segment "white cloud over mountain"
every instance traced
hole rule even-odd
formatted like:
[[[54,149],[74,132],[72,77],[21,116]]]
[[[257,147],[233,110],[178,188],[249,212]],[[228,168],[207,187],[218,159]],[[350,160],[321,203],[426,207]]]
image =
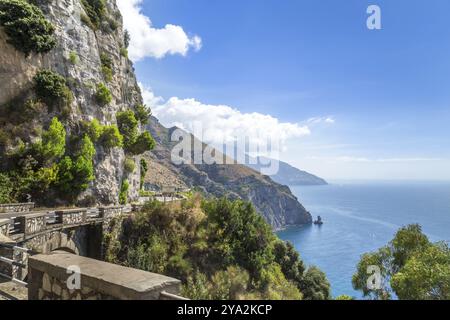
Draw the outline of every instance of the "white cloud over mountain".
[[[188,36],[182,27],[176,25],[168,24],[163,28],[155,28],[149,18],[142,13],[142,4],[143,0],[118,0],[117,4],[123,16],[124,22],[124,26],[129,32],[131,36],[131,40],[129,50],[130,59],[134,61],[138,61],[147,57],[162,58],[168,55],[179,54],[185,56],[191,48],[196,51],[200,50],[203,42],[199,36]]]
[[[232,141],[236,138],[241,139],[248,138],[249,142],[254,143],[264,143],[269,139],[276,140],[281,144],[280,149],[286,140],[305,136],[311,133],[309,128],[298,123],[282,122],[278,119],[272,116],[259,113],[244,113],[234,108],[224,105],[211,105],[202,103],[194,99],[182,99],[173,97],[166,101],[154,96],[152,91],[141,86],[145,102],[152,110],[154,115],[159,119],[161,123],[167,127],[171,127],[175,126],[197,135],[195,131],[198,126],[201,126],[204,135],[203,140],[205,142],[220,145],[224,142],[228,142]]]

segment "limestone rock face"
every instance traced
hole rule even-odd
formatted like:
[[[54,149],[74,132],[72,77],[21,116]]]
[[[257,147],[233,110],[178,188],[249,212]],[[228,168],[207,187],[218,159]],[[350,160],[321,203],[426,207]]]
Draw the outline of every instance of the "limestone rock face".
[[[115,21],[115,27],[106,31],[102,25],[97,31],[93,31],[80,18],[86,14],[80,0],[54,0],[52,1],[36,1],[46,17],[56,28],[55,35],[57,46],[46,54],[33,54],[27,57],[6,42],[6,36],[0,27],[0,107],[16,98],[28,96],[33,85],[33,77],[39,69],[49,69],[60,74],[66,78],[74,97],[66,127],[69,134],[84,120],[98,119],[103,125],[116,124],[116,113],[142,101],[131,61],[120,54],[124,44],[124,35],[121,16],[115,0],[106,0],[108,16]],[[138,164],[134,173],[125,175],[123,168],[125,159],[124,151],[120,148],[108,150],[97,147],[95,161],[95,180],[87,191],[80,196],[79,203],[118,204],[118,197],[123,179],[128,179],[130,183],[130,200],[138,198],[139,180],[140,173]],[[113,101],[105,107],[99,106],[95,99],[96,85],[106,82],[103,75],[100,57],[102,53],[107,54],[112,60],[113,78],[107,85],[113,95]],[[38,120],[45,123],[55,115],[49,114]],[[78,57],[75,65],[69,58],[71,54]],[[102,24],[109,24],[107,20]],[[139,159],[135,159],[137,165]]]

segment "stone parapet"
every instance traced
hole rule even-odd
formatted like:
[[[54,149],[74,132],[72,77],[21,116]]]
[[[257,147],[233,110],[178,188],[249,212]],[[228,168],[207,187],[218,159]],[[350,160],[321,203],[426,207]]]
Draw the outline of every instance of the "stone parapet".
[[[107,299],[116,300],[160,300],[162,293],[173,295],[179,294],[181,282],[172,278],[139,270],[124,267],[108,263],[63,252],[59,252],[49,255],[39,255],[30,257],[28,261],[29,281],[29,300],[36,300],[50,299],[63,300],[103,300]],[[73,284],[77,281],[70,282],[74,277],[73,273],[67,270],[79,270],[80,288],[69,290],[66,280]]]

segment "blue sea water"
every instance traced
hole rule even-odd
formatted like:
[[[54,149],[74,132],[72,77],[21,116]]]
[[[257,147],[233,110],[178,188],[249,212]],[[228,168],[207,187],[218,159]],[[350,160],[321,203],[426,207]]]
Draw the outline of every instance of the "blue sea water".
[[[419,223],[432,241],[450,241],[450,182],[336,182],[326,186],[291,187],[292,191],[315,218],[320,214],[325,222],[323,226],[314,226],[294,227],[278,232],[278,236],[293,243],[307,265],[315,265],[321,268],[326,274],[331,283],[333,296],[345,294],[361,299],[361,294],[352,288],[351,279],[361,254],[375,250],[387,244],[393,237],[396,231],[402,226],[413,223]]]

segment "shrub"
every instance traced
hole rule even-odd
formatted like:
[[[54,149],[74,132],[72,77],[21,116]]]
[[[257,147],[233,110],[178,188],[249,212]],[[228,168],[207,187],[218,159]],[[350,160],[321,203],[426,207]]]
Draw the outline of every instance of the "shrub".
[[[140,104],[135,107],[135,117],[142,125],[146,125],[148,122],[150,115],[151,117],[151,112],[149,108],[147,106]]]
[[[112,70],[113,64],[112,60],[107,54],[103,53],[100,55],[101,65],[101,69],[104,76],[106,82],[108,82],[112,81],[113,76],[113,72]]]
[[[140,162],[140,190],[142,190],[144,186],[145,178],[146,174],[148,170],[148,164],[146,160],[145,159],[141,159]]]
[[[13,188],[13,184],[11,181],[9,176],[5,174],[1,173],[0,174],[0,204],[9,203],[13,202],[12,196]]]
[[[74,180],[73,171],[74,167],[72,159],[68,156],[65,156],[58,164],[58,169],[57,186],[60,192],[67,195],[71,194],[73,191],[73,184]]]
[[[97,85],[97,86],[96,96],[97,102],[103,106],[108,104],[111,103],[112,99],[112,95],[110,91],[106,86],[105,84],[101,83]]]
[[[110,126],[104,126],[100,140],[101,143],[104,147],[109,149],[117,147],[122,147],[123,145],[123,137],[120,133],[117,126],[113,125],[108,125]]]
[[[75,177],[75,181],[74,188],[77,193],[81,192],[87,189],[89,185],[89,183],[95,179],[94,173],[93,158],[95,154],[95,148],[90,138],[86,135],[83,139],[79,150],[77,154],[76,160],[73,166],[73,176]]]
[[[123,47],[121,48],[120,49],[120,55],[125,58],[128,58],[128,49],[124,47]]]
[[[117,113],[116,118],[117,116],[117,120],[119,131],[123,135],[124,139],[124,146],[126,150],[129,150],[136,141],[138,137],[138,122],[135,117],[135,114],[130,110],[125,111]]]
[[[34,147],[42,161],[43,162],[50,162],[54,161],[63,156],[65,152],[66,136],[66,132],[64,127],[60,121],[55,117],[52,120],[48,130],[43,132],[42,136],[41,141],[37,142]]]
[[[130,147],[128,151],[133,154],[135,155],[139,155],[151,150],[155,148],[156,142],[148,131],[146,131],[139,135],[135,143]]]
[[[0,0],[0,25],[4,28],[5,32],[8,37],[8,42],[14,46],[18,50],[23,52],[28,56],[31,52],[40,53],[44,53],[49,51],[55,47],[56,41],[53,36],[55,28],[44,16],[41,10],[35,5],[23,0]]]
[[[136,167],[135,160],[131,158],[127,158],[125,161],[124,165],[124,169],[126,173],[133,173],[135,171]]]
[[[106,9],[105,0],[81,0],[82,4],[91,23],[89,26],[96,30],[100,25],[105,16],[106,12]]]
[[[70,62],[74,65],[75,65],[79,62],[79,58],[77,53],[75,51],[71,51],[73,52],[70,52],[69,57]]]
[[[104,128],[97,119],[93,119],[92,121],[82,123],[82,125],[84,133],[88,135],[92,142],[96,142],[99,140],[103,133]]]
[[[58,74],[53,72],[54,71],[44,69],[40,71],[36,74],[34,78],[35,86],[35,91],[37,96],[50,107],[57,105],[57,104],[67,106],[72,102],[73,97],[71,92],[69,88],[67,87],[65,78]]]
[[[124,180],[122,183],[119,196],[119,202],[122,206],[123,205],[127,204],[128,200],[128,196],[129,184],[128,180]]]

